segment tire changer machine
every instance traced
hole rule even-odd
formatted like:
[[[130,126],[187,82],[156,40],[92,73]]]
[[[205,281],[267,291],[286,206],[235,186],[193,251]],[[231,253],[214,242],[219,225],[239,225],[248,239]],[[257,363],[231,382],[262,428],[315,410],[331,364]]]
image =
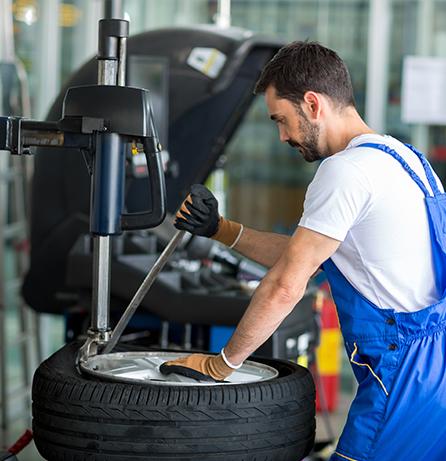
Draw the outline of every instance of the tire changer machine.
[[[246,280],[258,280],[266,273],[264,269],[229,251],[217,242],[199,238],[182,238],[167,220],[161,224],[167,213],[175,213],[193,183],[204,182],[217,165],[227,145],[253,101],[252,88],[263,67],[283,43],[268,40],[241,29],[222,30],[212,26],[168,29],[147,32],[128,38],[128,22],[116,19],[100,20],[99,55],[76,72],[49,111],[48,121],[32,121],[14,117],[0,117],[0,149],[19,155],[29,154],[36,147],[35,172],[32,185],[31,264],[22,291],[27,303],[37,311],[63,314],[80,310],[89,314],[90,322],[82,357],[86,360],[104,346],[109,353],[140,303],[141,315],[132,323],[136,331],[149,320],[148,330],[158,330],[157,346],[168,347],[174,342],[187,349],[210,349],[214,326],[236,326],[249,303],[250,295],[243,287]],[[296,360],[302,354],[313,354],[318,334],[313,307],[314,290],[310,289],[299,305],[258,353],[266,356]],[[150,65],[162,62],[166,72],[160,74],[168,96],[161,106],[167,123],[159,125],[170,155],[169,162],[163,162],[151,102],[152,94],[147,90],[124,85],[127,77],[135,81],[128,64],[133,60]],[[131,302],[113,335],[111,326],[122,313],[122,307]],[[94,83],[98,65],[98,84]],[[152,284],[150,295],[144,295]]]
[[[115,323],[165,246],[176,233],[169,216],[160,227],[164,212],[174,215],[193,183],[204,182],[224,156],[225,149],[253,102],[253,87],[263,67],[283,44],[236,28],[223,30],[213,26],[200,26],[192,28],[173,28],[151,31],[130,37],[100,38],[99,67],[105,68],[98,81],[106,85],[96,85],[97,59],[90,60],[72,76],[49,111],[48,120],[62,119],[57,125],[51,122],[8,121],[13,131],[17,125],[22,131],[22,142],[15,150],[22,153],[26,142],[38,145],[32,189],[31,244],[31,265],[23,287],[23,294],[29,305],[37,311],[59,313],[80,311],[91,313],[91,331],[100,331],[106,338],[110,323],[109,314],[101,311],[101,305],[110,303],[111,322]],[[259,280],[267,271],[214,242],[200,237],[185,238],[154,282],[149,295],[141,298],[141,307],[131,324],[134,330],[151,330],[149,339],[164,347],[174,343],[188,349],[192,348],[217,350],[230,332],[220,326],[235,327],[249,302],[250,293],[245,290],[247,280]],[[296,359],[300,354],[311,354],[318,337],[313,308],[314,292],[310,289],[300,304],[258,353],[276,358]],[[143,147],[137,136],[152,144],[151,151],[168,151],[169,160],[164,162],[167,197],[164,203],[161,157],[159,153],[145,153],[149,163],[149,173],[144,169],[143,154],[133,155]],[[149,93],[123,86],[126,77],[131,85],[149,88],[155,116],[153,121],[145,101]],[[118,66],[119,81],[104,81],[111,64]],[[120,51],[108,52],[110,41],[120,42]],[[153,131],[156,126],[164,148],[160,147]],[[128,145],[126,154],[117,154],[124,142]],[[137,214],[120,216],[125,203],[126,209]],[[32,131],[32,139],[24,138],[25,128]],[[43,137],[51,130],[58,134],[49,139]],[[98,153],[92,154],[91,143],[96,143]],[[113,184],[103,180],[115,175]],[[115,154],[102,154],[110,148]]]

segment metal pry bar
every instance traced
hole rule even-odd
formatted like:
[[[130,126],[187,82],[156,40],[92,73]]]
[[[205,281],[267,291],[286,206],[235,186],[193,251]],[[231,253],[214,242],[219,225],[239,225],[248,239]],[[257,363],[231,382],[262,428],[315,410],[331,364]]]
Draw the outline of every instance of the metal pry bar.
[[[111,334],[111,338],[109,339],[101,353],[104,354],[111,352],[118,342],[128,323],[155,280],[158,274],[163,268],[171,255],[182,241],[185,231],[177,231],[158,258],[152,267],[134,296],[115,328]]]

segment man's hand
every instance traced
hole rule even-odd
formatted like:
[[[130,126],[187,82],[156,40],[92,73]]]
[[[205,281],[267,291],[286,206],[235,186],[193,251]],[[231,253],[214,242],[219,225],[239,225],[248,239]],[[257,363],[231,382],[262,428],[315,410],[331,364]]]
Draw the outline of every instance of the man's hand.
[[[180,230],[185,230],[195,235],[211,237],[218,231],[220,217],[218,211],[218,203],[214,195],[204,186],[200,184],[193,184],[190,193],[182,205],[176,216],[175,227]]]
[[[278,260],[289,241],[289,236],[258,231],[244,227],[239,223],[225,219],[219,215],[217,201],[213,194],[204,186],[200,184],[193,184],[191,188],[191,192],[182,205],[176,216],[175,227],[180,230],[185,230],[193,234],[212,238],[234,249],[242,255],[267,267],[272,267]]]
[[[186,230],[192,234],[211,238],[219,241],[229,246],[233,246],[238,240],[242,231],[242,225],[238,223],[225,219],[219,215],[218,208],[218,203],[214,195],[204,186],[200,184],[192,184],[190,194],[183,203],[176,215],[175,227],[180,230]]]
[[[230,375],[234,370],[225,363],[222,356],[218,355],[193,354],[177,360],[166,362],[160,366],[161,373],[166,374],[175,373],[190,377],[195,379],[202,380],[209,376],[216,381],[222,381]]]

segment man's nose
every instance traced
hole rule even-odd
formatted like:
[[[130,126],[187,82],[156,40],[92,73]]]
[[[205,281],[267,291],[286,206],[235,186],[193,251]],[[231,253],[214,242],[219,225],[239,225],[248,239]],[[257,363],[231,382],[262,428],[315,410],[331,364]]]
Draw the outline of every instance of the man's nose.
[[[290,139],[287,133],[283,128],[279,128],[279,138],[282,143],[284,143],[288,141]]]

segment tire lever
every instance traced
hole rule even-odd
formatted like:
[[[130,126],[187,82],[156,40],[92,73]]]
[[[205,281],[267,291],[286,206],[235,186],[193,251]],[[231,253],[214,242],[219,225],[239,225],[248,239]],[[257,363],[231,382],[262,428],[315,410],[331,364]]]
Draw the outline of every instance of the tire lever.
[[[110,353],[116,345],[129,322],[158,275],[165,265],[169,258],[181,242],[186,231],[177,231],[175,234],[166,246],[152,267],[130,302],[124,313],[121,317],[113,331],[110,339],[105,345],[104,349],[99,353],[104,354]]]

